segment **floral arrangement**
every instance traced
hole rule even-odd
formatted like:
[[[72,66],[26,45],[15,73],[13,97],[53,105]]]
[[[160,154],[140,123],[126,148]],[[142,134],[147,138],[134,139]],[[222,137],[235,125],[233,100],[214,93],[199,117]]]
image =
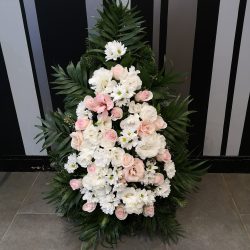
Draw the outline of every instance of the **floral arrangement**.
[[[188,98],[182,99],[171,92],[169,85],[179,82],[180,76],[164,68],[158,72],[151,49],[143,40],[144,32],[141,26],[142,21],[135,9],[130,10],[120,2],[117,6],[116,1],[107,1],[95,28],[94,33],[89,35],[86,52],[77,64],[70,63],[65,71],[59,66],[55,68],[55,89],[65,97],[65,113],[60,110],[47,114],[42,121],[43,126],[37,126],[43,131],[37,136],[38,141],[45,140],[43,148],[48,150],[52,166],[57,172],[51,183],[51,192],[46,196],[48,200],[56,205],[57,212],[69,218],[78,228],[85,249],[101,244],[115,245],[122,235],[135,235],[141,233],[159,237],[166,243],[176,242],[182,234],[182,228],[175,218],[176,208],[186,206],[185,195],[196,187],[196,184],[204,173],[204,168],[201,168],[202,163],[195,164],[188,159],[189,153],[186,147],[188,136],[186,130],[189,124]]]
[[[95,98],[88,95],[78,105],[76,110],[77,118],[75,125],[76,132],[71,133],[71,147],[80,153],[74,153],[69,156],[65,168],[69,173],[73,173],[80,166],[85,174],[82,179],[73,179],[69,182],[73,190],[79,189],[83,195],[82,199],[87,202],[82,207],[83,211],[92,212],[98,203],[105,214],[115,214],[118,219],[123,220],[130,214],[142,214],[152,217],[154,213],[154,203],[157,196],[167,198],[170,192],[170,180],[175,174],[175,167],[168,149],[166,147],[166,138],[159,132],[166,128],[167,124],[157,112],[156,108],[148,103],[153,97],[153,93],[148,90],[141,91],[142,82],[139,76],[140,71],[132,66],[128,69],[118,64],[109,70],[104,68],[97,69],[88,81],[95,94]],[[108,43],[105,47],[106,60],[115,60],[125,54],[126,48],[121,43],[114,41]]]

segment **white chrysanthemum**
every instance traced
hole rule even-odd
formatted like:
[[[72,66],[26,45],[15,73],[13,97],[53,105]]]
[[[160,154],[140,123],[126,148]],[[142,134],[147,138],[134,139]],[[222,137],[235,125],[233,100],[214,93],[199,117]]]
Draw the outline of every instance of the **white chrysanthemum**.
[[[66,164],[64,164],[64,168],[66,169],[68,173],[73,173],[78,167],[77,162],[77,158],[75,153],[72,154],[68,156],[68,160]]]
[[[169,160],[170,161],[165,162],[164,167],[165,170],[169,179],[173,178],[174,177],[176,172],[175,167],[175,165],[173,161]]]
[[[111,94],[111,98],[112,97],[114,102],[122,99],[126,97],[126,87],[123,85],[119,85],[115,86]]]
[[[151,158],[156,156],[159,152],[161,148],[161,138],[159,134],[155,133],[154,134],[147,136],[141,138],[141,141],[138,142],[138,145],[137,145],[135,150],[141,159]]]
[[[78,119],[82,118],[86,118],[86,117],[90,119],[92,119],[92,113],[88,110],[86,108],[83,101],[81,101],[78,105],[76,111],[77,117]]]
[[[105,57],[106,61],[111,60],[115,60],[115,61],[126,53],[127,48],[120,42],[116,41],[111,41],[113,42],[108,42],[105,46]]]
[[[91,89],[95,90],[95,93],[111,93],[113,89],[116,85],[117,84],[116,81],[112,80],[113,75],[112,71],[108,70],[104,68],[97,69],[99,70],[94,71],[92,78],[89,79],[89,82]]]
[[[149,105],[144,105],[141,109],[140,113],[140,117],[143,121],[154,122],[157,118],[157,111],[153,106]]]
[[[121,132],[121,136],[119,138],[119,142],[122,148],[124,148],[131,151],[132,147],[136,147],[138,143],[138,137],[136,133],[130,130],[124,130]]]
[[[125,119],[120,122],[120,127],[125,130],[129,130],[132,131],[132,132],[137,130],[140,124],[140,122],[139,115],[137,114],[133,114],[135,115],[130,115]]]

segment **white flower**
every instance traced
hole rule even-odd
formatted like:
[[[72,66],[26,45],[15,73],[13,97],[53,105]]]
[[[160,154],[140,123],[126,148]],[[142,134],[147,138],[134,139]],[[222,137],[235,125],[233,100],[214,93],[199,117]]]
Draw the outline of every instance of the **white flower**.
[[[120,194],[119,194],[122,200],[125,205],[125,208],[128,214],[133,214],[131,213],[140,214],[143,212],[143,208],[144,204],[142,199],[140,197],[140,193],[135,190],[135,188],[125,188],[123,192]]]
[[[92,119],[92,113],[88,110],[86,108],[83,101],[81,101],[78,105],[76,111],[77,117],[78,119],[82,118],[86,118],[86,117],[90,119]]]
[[[68,156],[68,160],[66,164],[65,163],[64,167],[67,171],[68,173],[72,173],[78,168],[76,155],[74,152],[73,154],[72,154]]]
[[[98,127],[95,127],[95,126],[91,124],[84,130],[83,135],[84,140],[89,141],[87,142],[93,145],[98,145],[100,143],[100,139],[101,135],[100,136]]]
[[[96,124],[98,128],[101,132],[108,130],[112,128],[112,122],[111,117],[107,117],[106,119],[98,119],[97,123]]]
[[[161,148],[162,144],[161,143],[161,137],[159,134],[155,133],[154,134],[144,137],[142,137],[141,141],[138,142],[138,145],[137,145],[135,150],[141,159],[151,158],[156,156],[159,152]]]
[[[175,167],[175,166],[174,162],[170,160],[170,161],[165,162],[164,167],[165,170],[167,174],[168,178],[170,178],[170,179],[174,177],[176,172]]]
[[[130,130],[131,132],[136,131],[140,124],[140,122],[139,115],[137,114],[133,114],[135,115],[130,115],[125,119],[120,122],[120,127],[125,130]]]
[[[136,103],[133,101],[132,100],[129,104],[129,113],[140,113],[142,106],[140,103]]]
[[[119,137],[119,141],[121,145],[121,147],[127,149],[127,150],[131,150],[132,147],[136,147],[136,146],[138,143],[138,137],[136,133],[130,130],[124,130],[121,132],[121,136]]]
[[[165,179],[165,181],[162,185],[158,186],[155,190],[155,194],[156,196],[160,196],[164,198],[168,197],[170,193],[171,189],[170,191],[170,184],[169,180]]]
[[[123,156],[125,153],[125,152],[122,148],[116,147],[115,147],[111,149],[111,162],[114,167],[117,167],[122,166],[122,162]]]
[[[97,69],[99,70],[94,71],[92,78],[89,79],[89,82],[91,89],[95,90],[95,93],[111,93],[113,89],[116,85],[117,84],[116,81],[112,80],[113,75],[112,71],[108,70],[104,68]]]
[[[154,122],[157,118],[157,111],[153,106],[149,105],[144,105],[141,109],[140,113],[140,117],[143,121]]]
[[[139,76],[137,75],[141,72],[139,70],[135,70],[135,67],[133,66],[132,65],[129,69],[128,73],[123,75],[121,78],[120,83],[123,85],[129,86],[133,91],[141,89],[142,83],[142,82]]]
[[[111,160],[111,158],[109,150],[101,148],[97,149],[99,150],[96,150],[93,156],[95,160],[95,165],[99,167],[105,167],[109,165]]]
[[[94,148],[87,148],[87,147],[82,151],[80,152],[77,158],[77,163],[80,164],[81,167],[85,168],[90,164],[91,164],[94,152],[95,151]]]
[[[113,42],[108,42],[105,46],[105,57],[106,61],[111,60],[115,60],[115,61],[119,58],[126,53],[127,48],[120,42],[116,41],[111,41]]]
[[[113,101],[117,101],[122,99],[126,97],[126,87],[123,85],[118,85],[116,86],[115,86],[111,94],[111,96],[113,99]]]

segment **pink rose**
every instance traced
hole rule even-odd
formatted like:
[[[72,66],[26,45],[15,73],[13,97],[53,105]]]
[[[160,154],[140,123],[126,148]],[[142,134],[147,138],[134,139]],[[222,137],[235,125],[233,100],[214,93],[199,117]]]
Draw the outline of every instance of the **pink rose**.
[[[164,182],[164,175],[160,173],[156,173],[154,177],[154,184],[157,186],[162,185]]]
[[[145,102],[151,100],[153,98],[153,94],[152,92],[147,90],[142,90],[144,91],[139,91],[135,96],[135,101],[140,102]]]
[[[116,80],[120,80],[120,79],[123,74],[125,70],[126,69],[122,66],[118,64],[117,65],[111,68],[111,70],[113,74],[113,76]]]
[[[72,190],[76,190],[82,188],[83,187],[82,184],[82,179],[71,179],[69,183],[72,189]]]
[[[114,104],[109,95],[105,94],[97,94],[95,98],[94,99],[96,103],[97,104],[95,109],[94,111],[98,112],[96,113],[101,113],[105,111],[106,110],[111,110],[114,106]]]
[[[154,133],[155,132],[155,128],[153,124],[147,121],[142,121],[139,126],[137,130],[137,132],[140,137],[150,135]]]
[[[158,130],[165,129],[167,127],[167,123],[165,122],[161,116],[157,116],[157,118],[154,122],[155,129]]]
[[[124,220],[126,219],[128,215],[125,209],[124,205],[121,205],[121,204],[117,206],[115,210],[115,214],[118,219],[120,220]]]
[[[87,202],[82,206],[82,210],[90,213],[94,211],[97,205],[96,203],[91,202]]]
[[[133,166],[134,162],[134,157],[131,155],[127,153],[125,153],[122,160],[122,165],[124,168],[128,168]]]
[[[116,142],[117,140],[117,132],[115,130],[111,129],[107,130],[104,134],[104,138],[108,141],[112,142]]]
[[[144,169],[144,165],[143,161],[138,158],[135,158],[134,161],[134,163],[132,167],[124,168],[124,176],[127,182],[138,182],[142,180],[143,179],[145,170]]]
[[[71,146],[72,148],[77,150],[80,151],[81,149],[81,147],[83,143],[83,135],[81,131],[75,131],[77,132],[72,132],[70,135],[72,139],[71,140]]]
[[[115,121],[122,118],[123,116],[123,111],[122,109],[118,107],[114,107],[111,112],[111,118],[114,122]]]
[[[167,162],[167,161],[171,160],[171,155],[168,149],[164,149],[161,153],[156,156],[157,161],[163,162]]]
[[[90,173],[95,173],[96,171],[96,165],[94,164],[90,164],[87,168],[87,172]]]
[[[97,104],[94,98],[90,96],[86,96],[84,99],[84,103],[85,107],[91,111],[95,111],[96,109]]]
[[[154,215],[154,206],[152,205],[146,205],[145,207],[144,205],[143,211],[143,215],[146,217],[153,217]]]
[[[82,130],[86,129],[90,122],[91,121],[87,118],[79,118],[75,123],[75,129],[78,130]]]

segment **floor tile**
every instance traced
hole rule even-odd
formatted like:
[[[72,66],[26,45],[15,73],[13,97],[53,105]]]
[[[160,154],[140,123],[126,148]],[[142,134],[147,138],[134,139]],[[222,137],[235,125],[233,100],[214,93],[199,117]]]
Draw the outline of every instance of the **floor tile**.
[[[250,240],[250,214],[244,214],[246,215],[241,215],[242,220],[245,226],[248,233],[249,238]]]
[[[3,250],[80,250],[81,243],[78,239],[76,234],[73,234],[70,230],[70,225],[63,219],[55,215],[43,214],[18,214],[15,219],[9,230],[5,236],[0,244],[0,249]]]
[[[229,189],[232,194],[234,201],[235,201],[240,213],[250,213],[250,174],[223,174]]]
[[[54,207],[52,205],[47,203],[47,202],[44,198],[46,192],[48,192],[49,188],[49,183],[54,175],[54,173],[50,172],[44,172],[40,173],[37,179],[32,188],[18,212],[19,213],[54,213],[55,211]]]
[[[149,238],[140,236],[141,237],[123,237],[121,241],[118,244],[116,250],[158,250],[165,250],[167,249],[165,245],[159,239],[155,239],[151,240]],[[107,248],[100,246],[96,249],[99,250],[103,250],[107,249]]]
[[[25,197],[28,191],[35,180],[38,174],[39,173],[4,173],[2,172],[0,176],[0,233],[0,240],[4,234],[7,229]]]
[[[180,240],[177,246],[171,246],[171,250],[185,250],[189,249],[196,250],[220,250],[224,249],[231,250],[245,250],[250,249],[250,244],[249,240],[237,213],[231,198],[227,190],[220,174],[209,174],[203,178],[199,192],[192,195],[189,199],[189,203],[186,208],[179,210],[178,217],[186,232],[186,238]]]

